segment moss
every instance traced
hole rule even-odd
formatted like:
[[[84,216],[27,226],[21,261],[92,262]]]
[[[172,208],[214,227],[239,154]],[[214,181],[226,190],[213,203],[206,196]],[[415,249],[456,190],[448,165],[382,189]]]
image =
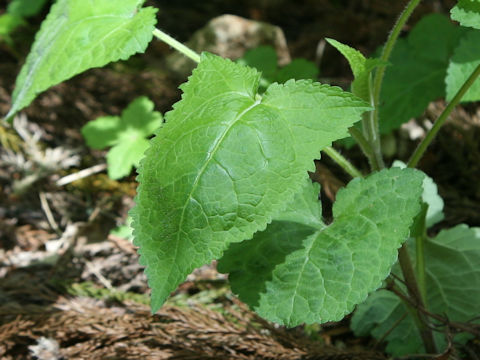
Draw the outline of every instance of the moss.
[[[111,289],[101,288],[91,282],[83,282],[81,283],[75,283],[70,285],[67,290],[68,293],[75,296],[80,296],[89,297],[102,300],[111,301],[116,301],[121,303],[127,300],[133,301],[137,303],[148,305],[150,301],[148,294],[136,294],[138,293],[120,291],[116,289]]]

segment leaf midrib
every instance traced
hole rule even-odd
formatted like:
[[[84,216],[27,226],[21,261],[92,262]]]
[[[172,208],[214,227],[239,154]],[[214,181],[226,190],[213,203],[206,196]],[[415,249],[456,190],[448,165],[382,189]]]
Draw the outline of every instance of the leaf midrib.
[[[206,169],[214,157],[220,146],[223,141],[230,131],[239,120],[248,112],[260,104],[261,104],[261,99],[259,99],[245,109],[239,114],[234,119],[230,125],[217,137],[210,148],[207,153],[209,154],[194,180],[191,190],[187,197],[183,206],[178,227],[177,234],[175,241],[175,249],[173,255],[173,259],[177,258],[180,240],[180,233],[184,232],[182,228],[185,217],[185,212],[192,197],[198,187],[198,184]],[[173,268],[171,268],[167,277],[170,281],[171,276],[173,272]],[[163,287],[165,288],[169,282],[168,280]],[[248,96],[242,95],[249,99],[251,98]]]

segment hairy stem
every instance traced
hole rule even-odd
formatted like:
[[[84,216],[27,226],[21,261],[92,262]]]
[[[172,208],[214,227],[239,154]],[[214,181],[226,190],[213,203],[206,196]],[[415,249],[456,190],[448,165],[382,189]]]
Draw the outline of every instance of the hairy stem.
[[[425,241],[427,237],[426,230],[426,217],[428,210],[428,206],[426,203],[422,203],[422,208],[420,212],[417,216],[412,227],[409,235],[415,239],[416,249],[416,272],[418,284],[419,291],[425,306],[428,306],[427,302],[426,291],[425,259],[425,255],[424,251]]]
[[[426,237],[424,233],[420,235],[415,237],[416,251],[416,265],[419,291],[425,306],[428,306],[427,302],[426,291],[426,284],[425,261],[425,249],[424,251]]]
[[[164,32],[158,29],[154,29],[153,31],[153,35],[159,39],[163,41],[181,53],[197,63],[201,62],[200,61],[200,55],[194,51],[183,44],[179,42]]]
[[[369,143],[361,131],[355,127],[351,127],[349,130],[350,135],[353,137],[366,157],[370,160],[373,155],[373,151]]]
[[[384,65],[378,67],[375,74],[371,96],[371,102],[374,109],[370,114],[369,118],[365,122],[365,130],[367,138],[372,147],[375,161],[372,165],[376,166],[380,169],[384,167],[383,159],[381,149],[379,130],[379,106],[381,89],[386,67]],[[420,0],[410,0],[406,7],[395,24],[383,48],[381,59],[383,62],[387,62],[390,57],[391,53],[403,27],[413,12],[420,2]]]
[[[425,305],[417,281],[414,268],[411,262],[406,243],[405,242],[399,251],[399,263],[402,271],[409,295],[419,308],[425,309]],[[418,310],[415,310],[417,315],[415,316],[417,319],[416,323],[426,350],[429,353],[436,353],[437,349],[431,328],[429,326],[428,318]]]
[[[357,177],[363,177],[362,173],[348,160],[342,155],[332,147],[329,146],[321,150],[325,153],[341,167],[350,175],[354,178]]]
[[[440,129],[447,119],[450,114],[468,90],[480,75],[480,65],[478,65],[450,102],[443,111],[425,137],[418,146],[408,162],[407,166],[412,168],[416,167],[419,161],[424,154],[427,148],[433,140]]]

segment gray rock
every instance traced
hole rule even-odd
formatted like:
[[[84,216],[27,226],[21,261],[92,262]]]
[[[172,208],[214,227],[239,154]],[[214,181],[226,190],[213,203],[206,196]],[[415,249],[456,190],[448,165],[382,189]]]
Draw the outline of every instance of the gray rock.
[[[291,60],[286,41],[283,31],[279,27],[270,24],[247,19],[233,15],[223,15],[213,19],[203,28],[194,33],[192,38],[185,44],[190,48],[198,52],[207,51],[221,56],[226,58],[235,59],[241,58],[247,50],[263,45],[269,45],[275,48],[278,58],[278,62],[280,66],[288,64]],[[185,78],[190,75],[196,64],[192,60],[177,52],[167,57],[166,62],[169,70],[175,73],[181,78]]]

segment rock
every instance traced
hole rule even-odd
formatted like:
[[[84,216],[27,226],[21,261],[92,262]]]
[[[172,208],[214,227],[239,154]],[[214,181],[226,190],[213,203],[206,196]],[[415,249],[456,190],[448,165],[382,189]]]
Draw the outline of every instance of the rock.
[[[221,56],[226,58],[235,59],[241,58],[247,50],[263,45],[269,45],[276,49],[278,60],[278,64],[281,66],[288,64],[291,60],[286,41],[283,31],[279,27],[270,24],[247,19],[233,15],[223,15],[213,19],[203,28],[194,33],[192,37],[185,45],[198,52],[207,51]],[[193,61],[178,52],[176,52],[166,58],[166,62],[169,70],[175,73],[180,77],[184,78],[188,77],[195,66]]]

